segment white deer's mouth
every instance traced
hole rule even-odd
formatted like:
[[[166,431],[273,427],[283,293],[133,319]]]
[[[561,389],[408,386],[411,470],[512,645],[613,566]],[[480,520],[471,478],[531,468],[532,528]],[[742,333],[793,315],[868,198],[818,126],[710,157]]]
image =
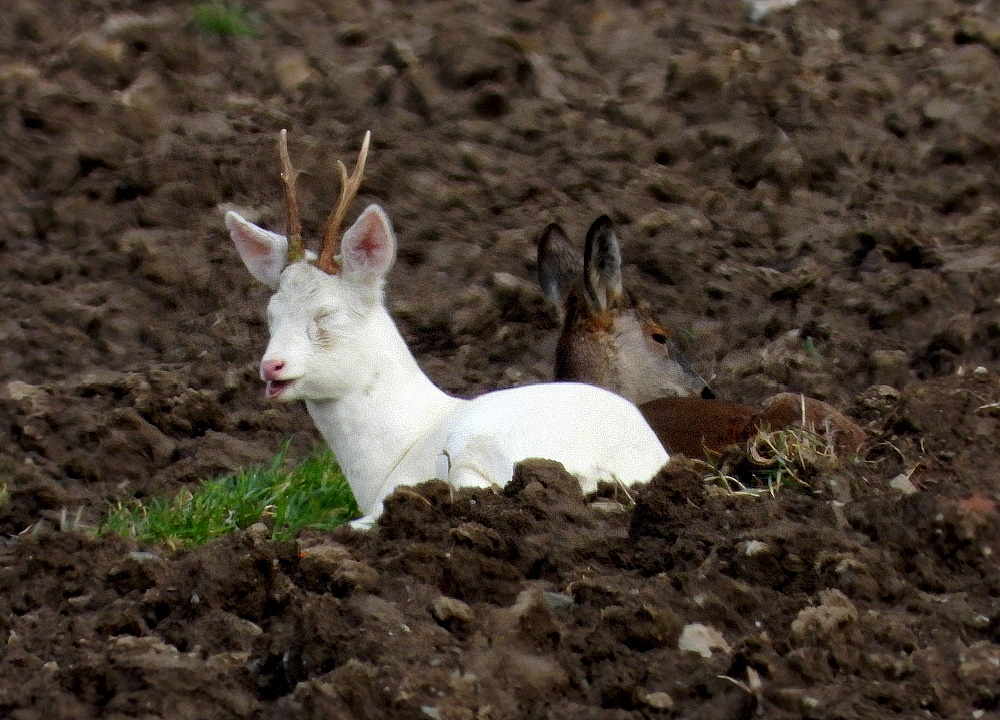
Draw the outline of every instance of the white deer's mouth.
[[[270,399],[280,399],[296,381],[292,379],[290,380],[269,380],[266,384],[266,396]]]

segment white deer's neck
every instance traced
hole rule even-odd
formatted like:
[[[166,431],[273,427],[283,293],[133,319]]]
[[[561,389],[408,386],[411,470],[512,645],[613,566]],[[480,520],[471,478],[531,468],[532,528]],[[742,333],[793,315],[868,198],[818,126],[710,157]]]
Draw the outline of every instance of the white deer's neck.
[[[335,455],[349,483],[363,513],[368,514],[386,480],[410,448],[439,424],[441,418],[462,401],[446,394],[433,384],[420,368],[388,314],[380,313],[375,325],[380,341],[360,350],[358,362],[374,369],[367,384],[354,388],[338,400],[306,401],[307,408],[314,422]]]

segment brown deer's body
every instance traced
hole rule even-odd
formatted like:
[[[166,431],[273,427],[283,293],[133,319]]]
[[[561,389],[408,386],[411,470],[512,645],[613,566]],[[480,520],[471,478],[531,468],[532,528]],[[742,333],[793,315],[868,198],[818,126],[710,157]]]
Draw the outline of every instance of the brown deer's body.
[[[609,389],[635,402],[668,451],[698,458],[717,455],[726,447],[747,441],[759,430],[778,430],[800,425],[830,435],[840,451],[856,453],[865,441],[865,433],[856,423],[825,402],[793,393],[779,393],[757,406],[716,399],[710,388],[682,357],[669,338],[669,331],[657,322],[648,309],[633,300],[622,288],[620,248],[609,218],[602,216],[589,229],[583,258],[572,248],[560,226],[550,224],[542,233],[538,246],[539,283],[563,323],[556,354],[555,380],[589,382]]]
[[[717,399],[705,399],[698,397],[671,397],[655,399],[640,405],[640,410],[669,452],[682,454],[692,458],[699,458],[718,453],[728,446],[748,440],[754,433],[755,410],[751,406]]]
[[[795,393],[778,393],[757,406],[723,400],[692,397],[659,398],[642,404],[638,407],[668,451],[700,459],[719,455],[726,447],[747,442],[759,431],[779,430],[794,427],[810,428],[822,433],[830,433],[837,449],[850,454],[856,453],[865,441],[865,433],[855,422],[825,402]]]

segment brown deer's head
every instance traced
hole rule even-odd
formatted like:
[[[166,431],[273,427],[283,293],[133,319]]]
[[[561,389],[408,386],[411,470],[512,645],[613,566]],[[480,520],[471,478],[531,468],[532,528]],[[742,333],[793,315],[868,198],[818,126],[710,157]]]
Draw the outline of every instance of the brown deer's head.
[[[645,304],[636,302],[623,288],[621,273],[621,251],[610,219],[604,214],[592,224],[588,232],[583,257],[573,248],[559,224],[551,224],[544,229],[538,241],[538,269],[540,286],[562,321],[562,329],[556,352],[555,379],[588,382],[615,392],[638,404],[660,397],[715,397],[706,382],[684,359],[670,337],[670,331],[658,322]]]

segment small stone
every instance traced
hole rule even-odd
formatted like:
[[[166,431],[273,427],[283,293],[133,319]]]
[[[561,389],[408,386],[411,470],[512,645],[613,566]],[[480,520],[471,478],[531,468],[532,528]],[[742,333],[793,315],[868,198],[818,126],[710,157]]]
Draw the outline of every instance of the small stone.
[[[16,401],[27,400],[36,403],[48,394],[43,387],[28,384],[19,380],[10,380],[6,386],[6,399]]]
[[[175,20],[172,15],[165,13],[154,15],[143,14],[131,12],[121,12],[108,17],[100,29],[101,34],[108,38],[129,42],[142,41],[150,41],[157,36],[162,34],[174,24]]]
[[[546,603],[552,610],[563,610],[572,606],[576,602],[571,596],[561,593],[547,591],[542,594]]]
[[[753,556],[767,552],[770,548],[770,546],[763,542],[758,540],[751,540],[744,543],[743,550],[744,554],[748,556]]]
[[[129,557],[139,562],[156,561],[160,561],[163,559],[156,554],[146,551],[133,551],[129,553]]]
[[[455,598],[447,596],[441,596],[432,603],[430,611],[437,622],[448,629],[464,626],[472,622],[474,616],[470,607],[465,603]]]
[[[376,588],[379,578],[378,572],[370,566],[355,560],[348,559],[344,561],[333,575],[333,585],[338,591],[343,592],[357,590],[370,592]]]
[[[257,522],[248,527],[246,532],[251,537],[255,539],[262,540],[268,538],[270,534],[270,532],[266,524],[261,522]]]
[[[768,15],[775,11],[791,7],[797,4],[798,0],[745,0],[747,15],[751,22],[760,22]]]
[[[294,51],[282,55],[275,63],[275,73],[279,84],[283,91],[292,92],[305,86],[317,75],[310,66],[307,57],[300,51]]]
[[[905,495],[911,495],[918,492],[918,488],[910,481],[910,473],[902,473],[889,480],[889,486]]]
[[[350,558],[350,551],[343,545],[336,543],[318,545],[302,549],[301,554],[303,558],[310,558],[318,565],[324,565],[332,572],[336,570],[342,563]]]
[[[626,510],[625,506],[619,502],[608,500],[601,500],[590,503],[590,507],[601,512],[618,514],[619,513],[624,513]]]
[[[923,108],[923,114],[925,119],[931,122],[939,122],[957,117],[966,112],[965,107],[959,103],[945,98],[935,97],[928,101]]]
[[[653,692],[645,695],[642,699],[644,703],[649,707],[658,710],[672,710],[674,706],[674,702],[671,696],[665,692]]]
[[[560,89],[565,81],[564,77],[556,70],[545,54],[536,52],[528,52],[525,57],[531,69],[535,82],[535,88],[539,96],[548,102],[560,104],[565,103],[566,99]]]
[[[710,658],[715,650],[720,651],[727,654],[731,652],[731,648],[721,633],[713,628],[700,623],[690,623],[682,629],[678,642],[678,650],[695,652],[706,658]]]

